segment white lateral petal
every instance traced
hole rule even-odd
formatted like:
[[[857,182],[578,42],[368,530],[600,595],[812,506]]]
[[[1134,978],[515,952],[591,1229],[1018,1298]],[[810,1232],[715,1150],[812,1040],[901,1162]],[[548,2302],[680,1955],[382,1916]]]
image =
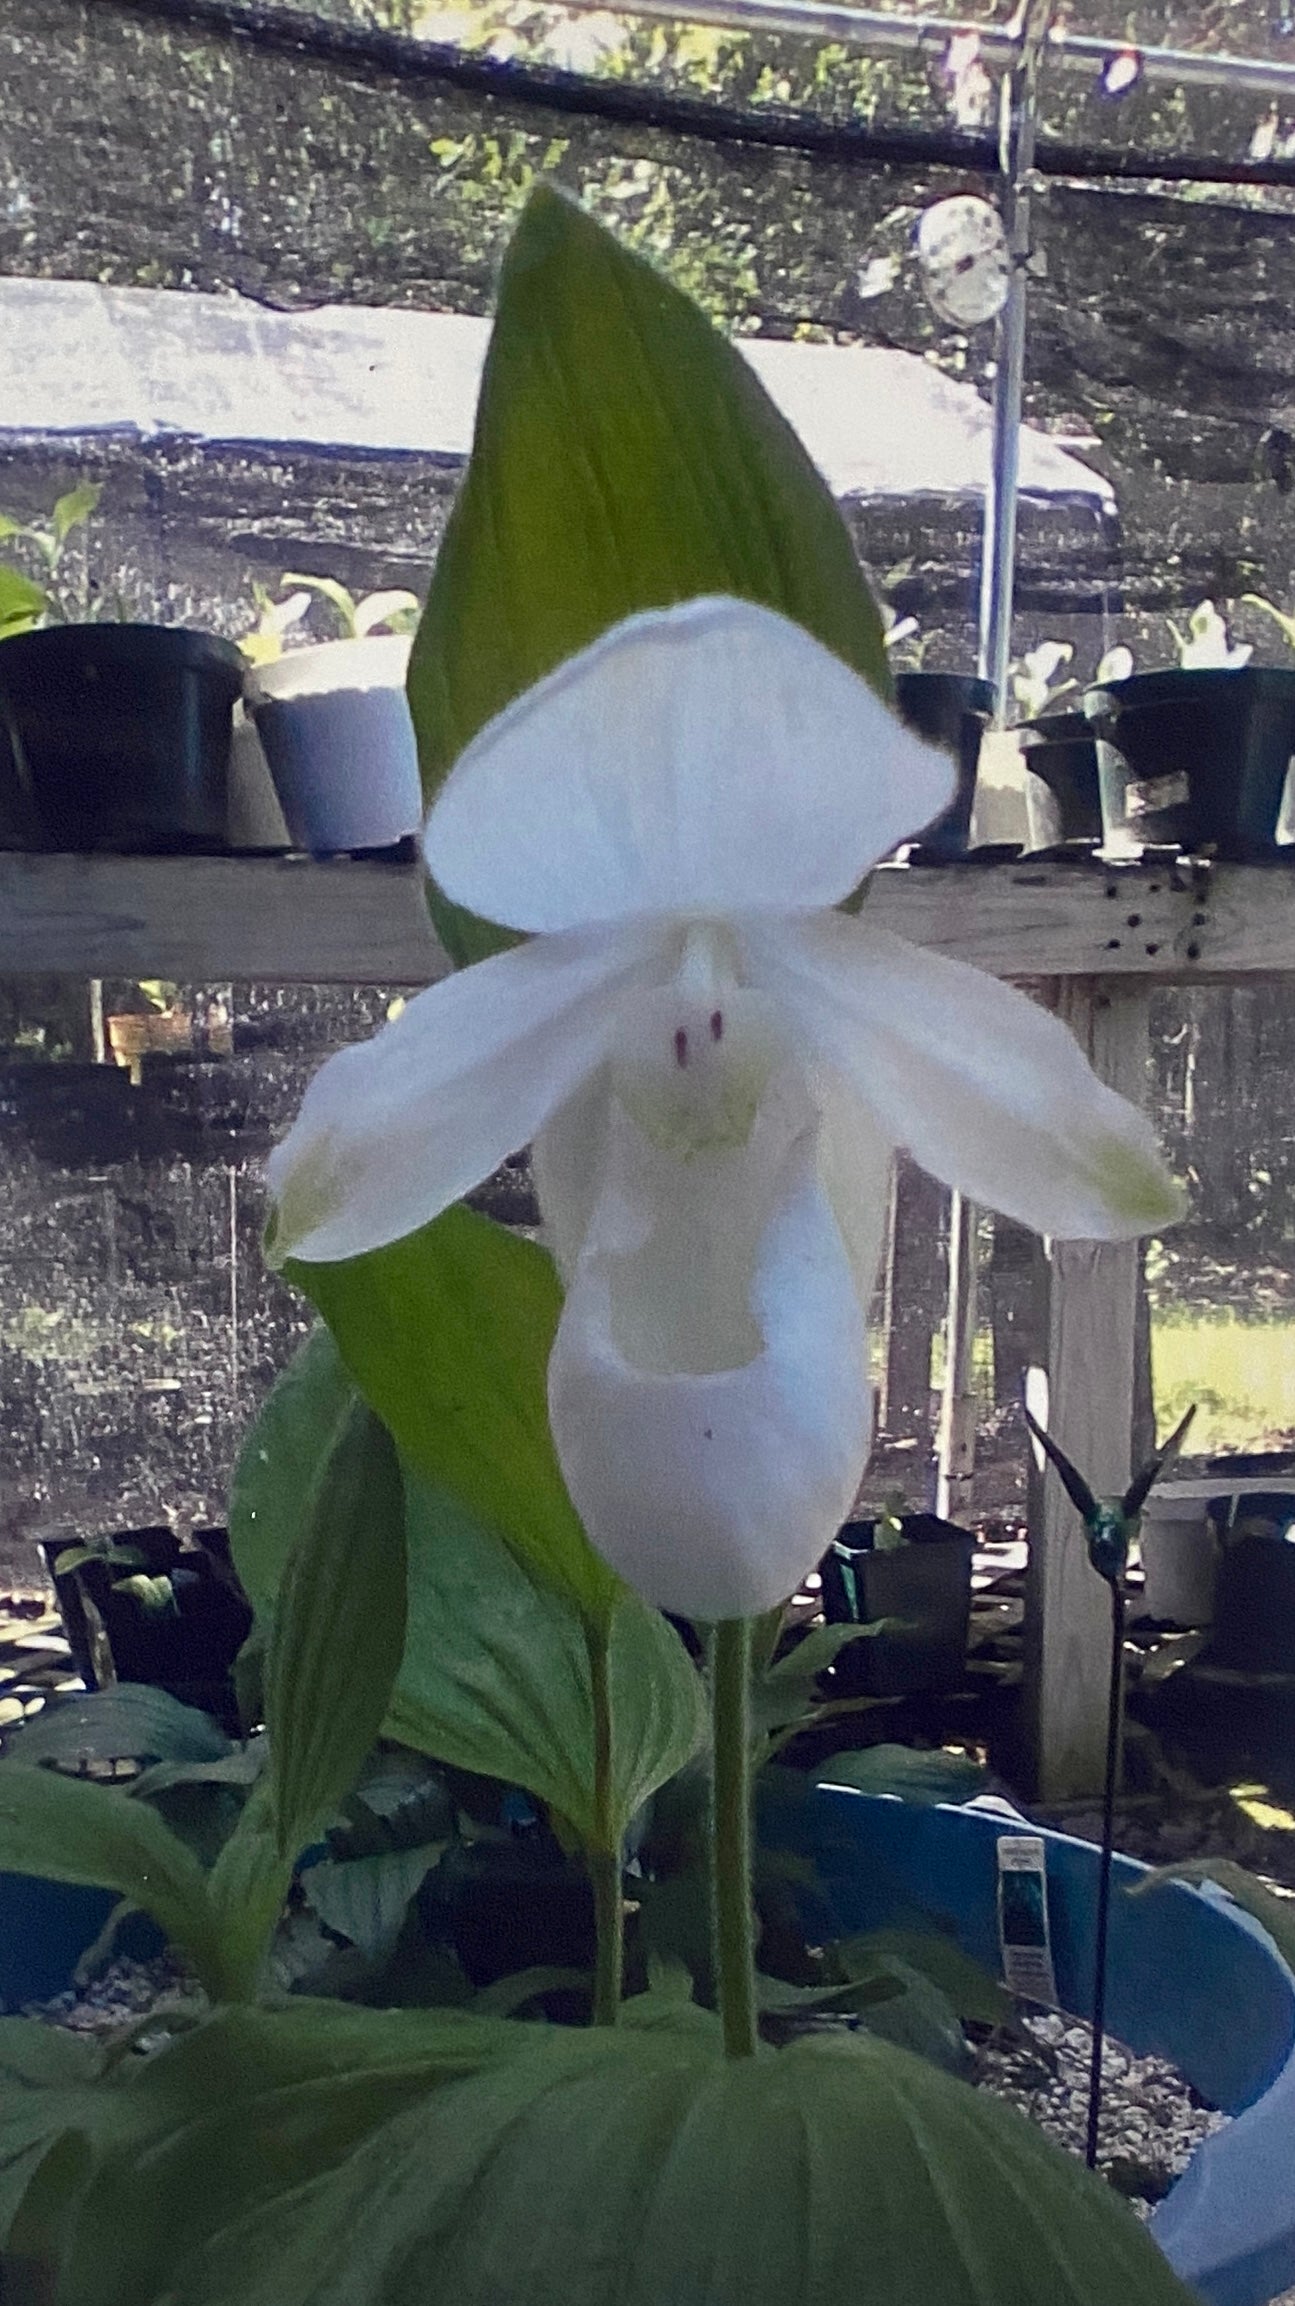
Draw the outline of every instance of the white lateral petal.
[[[513,949],[453,975],[414,998],[400,1016],[372,1040],[340,1051],[312,1080],[293,1128],[269,1158],[269,1182],[275,1205],[273,1258],[337,1261],[396,1240],[427,1222],[521,1148],[602,1061],[619,994],[632,984],[650,982],[661,955],[661,939],[643,929],[614,936],[599,932],[556,937]]]
[[[858,1301],[867,1319],[877,1285],[888,1221],[891,1175],[895,1144],[880,1126],[877,1117],[843,1075],[825,1068],[813,1069],[813,1096],[819,1111],[819,1171],[851,1264]]]
[[[1163,1165],[1150,1122],[1129,1103],[1098,1081],[1069,1029],[1023,994],[982,972],[840,915],[747,927],[744,941],[750,981],[777,995],[824,1058],[848,1075],[887,1131],[931,1173],[976,1201],[1046,1234],[1064,1238],[1124,1239],[1155,1231],[1182,1215],[1182,1196]]]
[[[768,608],[716,596],[629,618],[529,690],[476,737],[457,762],[433,805],[424,838],[429,869],[450,898],[487,918],[529,931],[562,930],[644,914],[722,915],[733,910],[814,908],[844,899],[874,862],[948,803],[955,779],[949,758],[908,731],[860,677],[805,630]]]
[[[871,1401],[866,1379],[866,1329],[851,1264],[819,1174],[812,1123],[769,1166],[763,1155],[723,1153],[682,1162],[647,1146],[625,1114],[612,1106],[610,1174],[566,1300],[548,1369],[550,1418],[565,1479],[593,1543],[637,1590],[654,1603],[703,1622],[756,1613],[786,1598],[824,1552],[852,1504],[871,1440]]]
[[[535,1189],[543,1219],[544,1239],[565,1284],[569,1284],[598,1202],[606,1162],[612,1095],[609,1068],[605,1065],[586,1079],[537,1134],[532,1149],[532,1167]]]

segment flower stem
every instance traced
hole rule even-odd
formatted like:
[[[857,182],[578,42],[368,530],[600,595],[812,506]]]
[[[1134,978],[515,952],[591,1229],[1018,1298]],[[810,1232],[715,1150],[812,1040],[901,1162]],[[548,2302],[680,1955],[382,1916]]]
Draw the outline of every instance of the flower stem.
[[[608,1669],[608,1643],[606,1633],[590,1630],[588,1637],[593,1709],[595,1840],[586,1853],[594,1898],[596,1943],[593,2004],[593,2023],[613,2027],[619,2020],[623,1974],[624,1912],[620,1846],[613,1827],[612,1722]]]
[[[728,1620],[715,1626],[711,1659],[713,1738],[712,1814],[711,1819],[713,1919],[717,1986],[726,2054],[733,2058],[755,2054],[757,2034],[752,1896],[752,1854],[749,1701],[751,1630],[748,1620]]]

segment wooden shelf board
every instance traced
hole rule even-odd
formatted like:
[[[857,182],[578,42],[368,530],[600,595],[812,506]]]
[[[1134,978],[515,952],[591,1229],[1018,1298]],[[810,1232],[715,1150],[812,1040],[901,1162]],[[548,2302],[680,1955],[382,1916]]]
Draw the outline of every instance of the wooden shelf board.
[[[0,974],[66,972],[88,976],[161,976],[188,983],[223,979],[392,985],[430,982],[448,966],[428,920],[418,867],[380,862],[256,856],[147,858],[0,853]],[[1153,981],[1295,972],[1295,865],[1076,862],[1021,858],[1012,862],[879,868],[866,897],[866,919],[922,944],[1010,978],[1136,975]]]

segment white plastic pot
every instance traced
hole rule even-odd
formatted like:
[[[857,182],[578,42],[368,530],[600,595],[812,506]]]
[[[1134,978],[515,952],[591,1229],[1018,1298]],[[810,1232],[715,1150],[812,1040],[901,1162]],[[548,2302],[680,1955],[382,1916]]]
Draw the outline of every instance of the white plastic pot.
[[[1183,1627],[1207,1627],[1213,1622],[1220,1546],[1206,1507],[1213,1492],[1204,1484],[1192,1482],[1180,1490],[1170,1483],[1152,1491],[1143,1508],[1140,1535],[1141,1556],[1146,1582],[1141,1610],[1150,1619]]]
[[[247,695],[292,843],[315,854],[389,846],[418,829],[423,814],[415,738],[404,687],[411,642],[407,636],[383,636],[321,644],[290,653],[248,674]]]

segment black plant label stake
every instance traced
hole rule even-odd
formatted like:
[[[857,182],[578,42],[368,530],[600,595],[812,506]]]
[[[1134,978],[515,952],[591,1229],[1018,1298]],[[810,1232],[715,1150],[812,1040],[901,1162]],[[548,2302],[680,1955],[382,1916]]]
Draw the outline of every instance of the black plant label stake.
[[[1196,1411],[1193,1403],[1162,1448],[1142,1468],[1119,1500],[1100,1500],[1061,1449],[1025,1407],[1028,1429],[1055,1469],[1070,1500],[1083,1520],[1091,1565],[1107,1585],[1111,1604],[1111,1648],[1092,2001],[1092,2040],[1084,2159],[1090,2169],[1096,2167],[1101,2107],[1107,1972],[1107,1954],[1115,1804],[1120,1755],[1126,1603],[1124,1576],[1130,1547],[1149,1491],[1165,1467],[1178,1452]]]

